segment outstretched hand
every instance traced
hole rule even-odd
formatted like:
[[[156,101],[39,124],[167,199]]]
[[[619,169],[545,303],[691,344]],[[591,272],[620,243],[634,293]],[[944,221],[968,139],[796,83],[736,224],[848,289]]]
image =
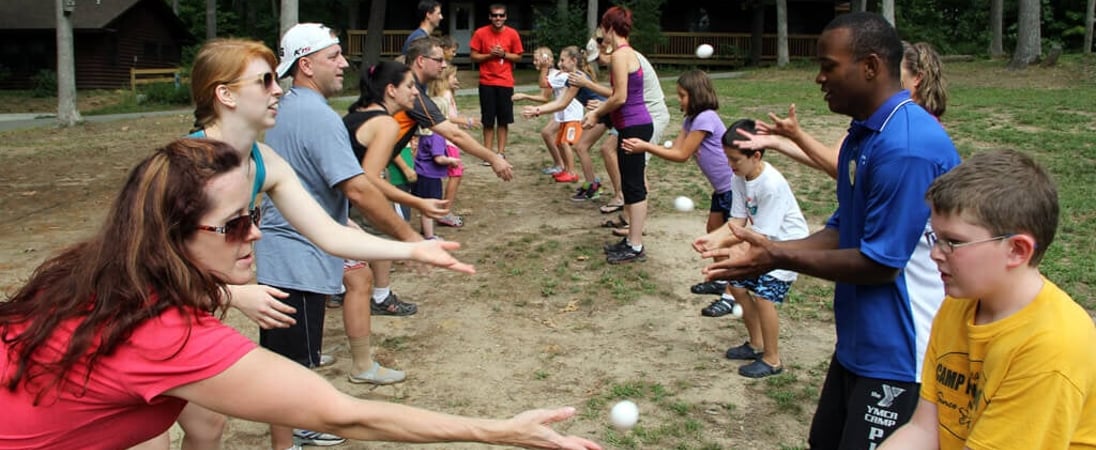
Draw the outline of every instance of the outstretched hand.
[[[756,121],[756,127],[759,133],[764,134],[780,135],[793,140],[801,133],[796,113],[796,108],[795,104],[790,104],[787,118],[781,118],[773,113],[767,114],[773,122],[771,125],[761,121]]]
[[[458,272],[470,274],[475,274],[475,269],[472,265],[461,262],[448,252],[460,249],[460,243],[453,241],[429,240],[424,240],[413,244],[411,255],[412,260]]]
[[[741,240],[743,244],[701,252],[704,258],[727,258],[709,265],[702,270],[708,280],[722,279],[733,280],[750,279],[772,271],[775,267],[775,263],[772,253],[773,242],[759,233],[737,225],[729,224],[730,229],[734,236]]]
[[[600,445],[587,439],[575,436],[564,436],[552,429],[550,425],[570,418],[575,415],[575,409],[571,407],[566,407],[555,409],[542,409],[525,411],[504,422],[506,431],[510,434],[503,443],[524,448],[578,450],[602,450]]]
[[[693,240],[692,246],[695,251],[702,254],[706,252],[729,247],[734,239],[734,235],[728,226],[721,226],[706,234]]]
[[[497,177],[505,181],[510,181],[513,177],[513,167],[506,159],[496,154],[491,162],[490,160],[492,169]]]

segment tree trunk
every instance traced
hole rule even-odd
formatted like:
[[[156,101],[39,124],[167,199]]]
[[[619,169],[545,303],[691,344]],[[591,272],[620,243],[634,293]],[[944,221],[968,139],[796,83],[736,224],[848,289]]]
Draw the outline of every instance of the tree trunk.
[[[992,58],[1001,58],[1005,55],[1003,47],[1003,0],[990,0],[990,19],[991,39],[989,47],[989,53]]]
[[[64,6],[65,0],[54,0],[56,12],[57,80],[58,110],[57,120],[61,126],[73,126],[82,120],[76,104],[77,94],[75,82],[74,51],[73,33],[71,19],[72,9],[66,12]],[[70,6],[74,9],[75,0],[71,0]]]
[[[353,30],[359,28],[360,12],[360,8],[361,0],[349,0],[347,6],[347,15],[348,13],[347,29]]]
[[[788,43],[787,14],[787,0],[776,0],[777,20],[777,67],[784,67],[788,65],[790,61]]]
[[[288,30],[299,22],[298,5],[298,0],[280,0],[281,2],[280,26],[279,41],[280,43],[280,37],[284,35]]]
[[[380,54],[382,49],[385,12],[387,0],[372,0],[370,6],[370,11],[367,24],[367,31],[363,45],[361,67],[363,73],[373,64],[380,61]]]
[[[178,15],[179,1],[180,0],[172,0],[172,10],[174,14]]]
[[[588,0],[587,9],[587,24],[590,36],[593,36],[599,24],[599,16],[598,14],[599,4],[598,0]]]
[[[764,4],[762,0],[751,1],[752,13],[751,35],[750,56],[750,65],[755,66],[760,66],[762,55],[764,24]]]
[[[1085,33],[1083,54],[1092,54],[1093,50],[1093,42],[1094,26],[1096,26],[1096,8],[1096,0],[1088,0],[1086,5],[1085,22]]]
[[[217,4],[216,0],[206,0],[206,14],[205,18],[206,32],[206,40],[215,38],[217,35]]]
[[[881,11],[884,18],[893,26],[895,26],[895,7],[894,0],[882,0],[882,4]]]
[[[850,12],[865,12],[867,9],[867,0],[850,0]]]
[[[1008,68],[1014,70],[1022,69],[1037,61],[1041,53],[1041,39],[1040,0],[1019,0],[1019,6],[1017,44]]]

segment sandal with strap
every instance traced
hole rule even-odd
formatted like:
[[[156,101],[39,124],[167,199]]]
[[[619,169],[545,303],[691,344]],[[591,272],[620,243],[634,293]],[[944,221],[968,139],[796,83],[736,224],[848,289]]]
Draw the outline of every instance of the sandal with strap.
[[[603,214],[610,214],[622,210],[624,205],[622,204],[614,204],[610,203],[610,204],[603,205],[599,207],[599,211]]]
[[[618,215],[616,219],[608,219],[601,223],[600,227],[607,228],[622,228],[626,229],[629,225],[622,215]]]
[[[732,300],[725,299],[721,297],[715,300],[708,306],[701,310],[702,315],[708,317],[720,317],[729,314],[733,312],[734,304]]]

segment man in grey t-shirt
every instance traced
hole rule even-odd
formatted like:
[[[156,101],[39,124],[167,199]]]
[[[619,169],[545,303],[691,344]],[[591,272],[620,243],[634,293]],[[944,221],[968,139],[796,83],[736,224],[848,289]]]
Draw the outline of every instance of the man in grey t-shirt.
[[[276,125],[266,133],[266,141],[294,170],[304,188],[336,222],[348,224],[349,203],[353,203],[380,230],[402,241],[423,240],[394,210],[383,194],[365,175],[351,148],[349,135],[340,117],[327,103],[327,98],[342,91],[342,71],[350,65],[342,55],[338,39],[328,28],[318,24],[298,24],[289,30],[282,39],[280,64],[276,70],[279,77],[293,76],[293,86],[280,100]],[[344,261],[321,250],[291,226],[268,198],[263,198],[262,238],[255,245],[259,283],[276,287],[290,295],[282,301],[296,308],[295,325],[282,329],[260,330],[260,345],[308,367],[328,364],[320,354],[326,297],[343,291]],[[353,358],[350,380],[382,384],[403,381],[404,373],[381,367],[372,360],[369,349],[370,302],[348,302],[343,313]],[[342,439],[334,435],[271,425],[272,448],[281,449],[294,445],[294,437],[305,444],[330,445],[340,443]],[[345,276],[369,276],[366,269],[347,271]]]

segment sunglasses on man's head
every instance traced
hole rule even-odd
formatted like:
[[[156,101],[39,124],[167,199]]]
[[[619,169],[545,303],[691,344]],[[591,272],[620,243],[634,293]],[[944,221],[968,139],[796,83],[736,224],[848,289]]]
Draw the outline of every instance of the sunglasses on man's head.
[[[604,41],[604,37],[595,37],[595,40],[597,44],[602,44]]]
[[[243,76],[225,83],[229,85],[236,84],[253,80],[257,82],[268,90],[271,89],[276,82],[276,77],[274,72],[266,72],[261,74],[247,76]]]
[[[245,241],[251,230],[252,225],[259,226],[261,218],[261,209],[255,207],[248,211],[248,214],[242,215],[228,221],[222,226],[197,225],[198,230],[210,231],[225,235],[226,241],[231,242],[241,242]]]

